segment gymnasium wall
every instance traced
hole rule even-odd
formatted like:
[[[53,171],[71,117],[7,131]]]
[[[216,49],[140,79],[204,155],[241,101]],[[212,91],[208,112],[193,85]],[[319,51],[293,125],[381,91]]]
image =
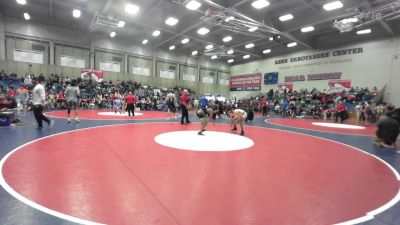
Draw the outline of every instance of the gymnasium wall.
[[[339,47],[334,49],[326,49],[303,51],[293,53],[237,65],[231,67],[231,76],[246,74],[250,74],[258,71],[264,74],[270,72],[278,72],[278,83],[285,82],[285,76],[296,76],[305,75],[305,81],[292,81],[295,89],[307,88],[328,89],[328,80],[323,80],[307,81],[307,75],[312,74],[335,73],[342,73],[341,80],[351,80],[352,86],[365,87],[371,88],[375,86],[381,89],[383,86],[394,82],[397,83],[397,90],[400,83],[400,70],[393,68],[400,63],[399,59],[395,59],[395,55],[400,53],[400,37],[395,37],[397,38],[367,42]],[[314,55],[320,53],[329,53],[329,57],[292,62],[291,59],[295,61],[298,57]],[[240,98],[258,94],[261,92],[231,91],[231,97],[235,96]],[[278,85],[262,85],[262,94],[271,89],[276,89]],[[398,97],[393,97],[392,102],[399,102]],[[352,54],[340,55],[349,49],[357,49],[345,52]]]
[[[4,28],[4,32],[0,32],[0,38],[4,37],[5,51],[1,51],[6,53],[5,59],[0,60],[0,70],[4,70],[9,73],[14,72],[21,75],[31,72],[35,74],[42,74],[47,75],[52,73],[63,74],[70,77],[80,77],[80,67],[61,66],[62,57],[70,57],[82,60],[86,68],[101,69],[101,63],[110,65],[119,64],[117,72],[105,71],[105,80],[134,80],[146,85],[162,87],[185,86],[199,93],[214,93],[229,96],[229,89],[226,84],[220,85],[217,77],[229,77],[230,69],[229,64],[217,61],[199,59],[186,54],[156,49],[151,49],[151,46],[144,47],[127,40],[119,39],[111,39],[107,34],[92,34],[64,28],[6,17],[0,16],[0,28]],[[43,52],[43,64],[14,61],[14,49]],[[203,83],[200,74],[209,74],[211,70],[215,77],[212,83]],[[172,79],[160,77],[160,70],[173,70],[174,75]],[[135,67],[149,69],[149,74],[135,74]],[[195,80],[183,80],[183,73],[195,76]],[[28,68],[30,63],[32,67]]]

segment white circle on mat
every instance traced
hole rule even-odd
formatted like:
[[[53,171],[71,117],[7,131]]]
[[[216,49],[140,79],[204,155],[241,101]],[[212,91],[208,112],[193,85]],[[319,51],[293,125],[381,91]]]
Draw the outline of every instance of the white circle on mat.
[[[330,123],[318,122],[314,122],[311,124],[318,126],[329,127],[333,128],[350,129],[354,129],[359,130],[366,129],[365,127],[361,126],[352,125],[346,124]]]
[[[99,112],[98,115],[109,116],[128,116],[128,113],[126,112],[122,112],[121,115],[118,111],[117,113],[113,112]],[[142,116],[143,114],[144,113],[139,113],[135,112],[135,116]]]
[[[164,133],[157,135],[154,139],[158,144],[169,147],[183,150],[196,151],[233,151],[247,149],[254,145],[254,142],[249,138],[237,134],[225,133],[226,132],[206,131],[202,133],[205,135],[198,135],[198,131],[177,131],[171,132]]]

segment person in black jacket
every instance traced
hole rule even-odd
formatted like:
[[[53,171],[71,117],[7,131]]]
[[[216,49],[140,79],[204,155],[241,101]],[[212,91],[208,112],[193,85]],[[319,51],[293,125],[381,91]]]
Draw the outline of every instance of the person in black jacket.
[[[252,108],[248,108],[247,112],[246,123],[248,121],[252,122],[254,118],[254,112]]]
[[[394,106],[387,106],[385,116],[376,123],[377,127],[376,136],[374,140],[374,145],[384,147],[384,148],[388,148],[395,149],[396,147],[396,143],[399,133],[400,130],[399,121],[396,120],[396,115],[395,113],[400,111],[400,109],[394,110]]]

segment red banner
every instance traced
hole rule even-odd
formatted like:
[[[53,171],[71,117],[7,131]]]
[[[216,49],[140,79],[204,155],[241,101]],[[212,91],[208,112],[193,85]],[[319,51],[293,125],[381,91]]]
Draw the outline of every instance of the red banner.
[[[261,90],[262,75],[261,73],[257,73],[257,74],[246,75],[232,76],[230,80],[230,90],[233,91],[248,91]]]
[[[278,83],[278,89],[281,90],[285,89],[292,90],[293,88],[293,83],[289,83],[285,82],[287,83]]]
[[[329,80],[328,83],[329,88],[332,89],[338,89],[351,88],[351,80]]]
[[[92,79],[98,81],[96,82],[101,82],[104,78],[104,71],[99,70],[85,69],[81,69],[81,78],[84,79]]]
[[[313,74],[308,74],[307,76],[307,80],[309,81],[318,80],[322,80],[337,79],[341,79],[342,73],[343,72],[332,72],[334,73],[329,73]]]

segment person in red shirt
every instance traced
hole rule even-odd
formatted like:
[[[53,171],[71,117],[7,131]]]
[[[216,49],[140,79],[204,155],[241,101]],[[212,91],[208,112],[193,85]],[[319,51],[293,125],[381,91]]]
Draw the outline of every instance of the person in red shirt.
[[[9,96],[12,98],[16,97],[15,96],[15,91],[13,86],[11,86],[9,90]]]
[[[186,123],[190,123],[189,118],[187,106],[188,104],[188,94],[189,94],[188,90],[184,89],[186,90],[183,90],[181,98],[181,105],[182,111],[181,124],[184,124],[184,118],[186,119]]]
[[[129,92],[125,99],[127,105],[126,110],[128,111],[128,115],[129,117],[131,113],[132,111],[132,116],[135,116],[134,111],[135,110],[136,98],[132,93],[133,92]]]
[[[64,96],[62,91],[60,91],[57,95],[57,103],[58,103],[60,108],[65,108],[66,100]]]
[[[339,101],[339,102],[336,106],[336,113],[335,122],[338,122],[338,118],[340,117],[341,121],[342,124],[345,118],[346,108],[346,107],[343,102],[344,101]]]

